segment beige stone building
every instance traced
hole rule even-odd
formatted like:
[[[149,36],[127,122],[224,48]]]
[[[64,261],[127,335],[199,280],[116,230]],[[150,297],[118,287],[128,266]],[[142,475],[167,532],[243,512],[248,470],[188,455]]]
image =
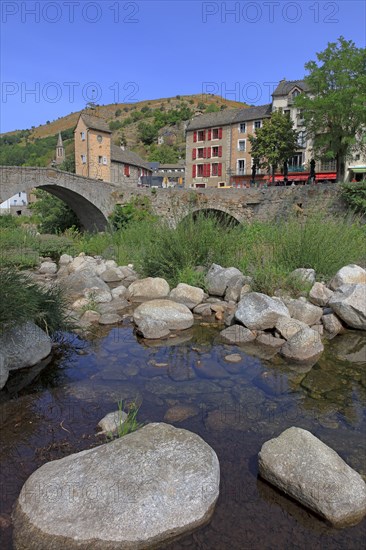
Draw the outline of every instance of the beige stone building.
[[[94,115],[82,113],[79,118],[75,131],[75,160],[76,174],[102,181],[126,185],[130,187],[137,187],[141,180],[140,177],[149,175],[151,171],[149,163],[140,158],[137,154],[127,150],[123,147],[118,147],[112,143],[112,134],[105,120]]]

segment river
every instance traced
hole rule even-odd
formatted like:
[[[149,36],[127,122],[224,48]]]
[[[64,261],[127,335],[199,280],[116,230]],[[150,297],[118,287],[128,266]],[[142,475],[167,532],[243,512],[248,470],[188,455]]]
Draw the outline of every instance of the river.
[[[223,344],[219,336],[220,328],[213,323],[200,323],[163,343],[147,343],[137,338],[128,318],[117,328],[105,328],[86,339],[66,333],[52,356],[43,365],[12,374],[5,390],[0,393],[1,446],[0,451],[0,522],[2,550],[12,549],[10,517],[11,510],[23,484],[32,472],[44,463],[105,442],[102,436],[96,436],[98,421],[107,413],[117,409],[117,400],[134,401],[140,405],[138,420],[144,423],[162,421],[168,410],[184,410],[191,417],[173,424],[199,434],[217,452],[221,469],[221,491],[215,512],[209,525],[169,545],[170,550],[196,549],[209,550],[267,550],[287,548],[306,549],[362,549],[366,541],[366,520],[354,527],[341,530],[334,529],[258,478],[257,456],[262,444],[292,425],[307,429],[338,452],[348,464],[364,476],[366,472],[366,333],[350,331],[327,343],[325,353],[312,369],[286,364],[266,349],[247,345],[240,347]],[[240,362],[232,363],[224,358],[233,353],[242,355]]]

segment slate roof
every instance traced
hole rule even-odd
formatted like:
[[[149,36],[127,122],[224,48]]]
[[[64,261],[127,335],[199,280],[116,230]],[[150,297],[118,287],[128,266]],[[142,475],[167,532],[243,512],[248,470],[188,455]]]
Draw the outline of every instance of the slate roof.
[[[271,104],[262,105],[236,110],[236,115],[233,121],[235,123],[237,123],[260,119],[267,118],[271,116],[272,106]]]
[[[309,87],[305,81],[303,80],[292,80],[294,81],[281,80],[276,88],[273,93],[272,96],[281,96],[289,94],[291,90],[295,87],[298,87],[299,89],[305,91],[303,92],[309,91]]]
[[[87,127],[92,129],[97,130],[111,134],[112,133],[110,129],[109,130],[109,126],[105,120],[99,117],[83,113],[80,115]]]
[[[130,165],[141,167],[151,171],[151,168],[149,163],[141,158],[140,156],[133,152],[128,150],[123,150],[119,147],[112,144],[111,147],[111,160],[115,162],[119,162]]]
[[[220,126],[247,121],[260,119],[268,117],[271,115],[271,103],[259,106],[249,107],[241,109],[226,109],[223,111],[212,113],[208,113],[194,118],[188,123],[187,130],[196,130],[200,129]]]
[[[200,115],[190,120],[187,126],[187,131],[206,128],[215,127],[222,125],[226,125],[231,123],[235,116],[238,110],[236,109],[225,109],[225,110],[217,112]]]

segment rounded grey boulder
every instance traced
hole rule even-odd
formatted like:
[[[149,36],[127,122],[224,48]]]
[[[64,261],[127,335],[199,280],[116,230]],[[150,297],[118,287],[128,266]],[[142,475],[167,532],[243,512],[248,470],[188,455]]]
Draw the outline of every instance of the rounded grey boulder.
[[[140,549],[159,547],[163,543],[207,523],[211,517],[219,494],[220,469],[218,459],[214,450],[196,434],[162,423],[155,423],[107,444],[47,463],[33,473],[23,486],[13,514],[14,526],[14,550],[48,550],[52,548],[101,550]]]
[[[275,486],[297,500],[302,504],[329,521],[333,526],[344,527],[356,524],[366,515],[366,486],[361,476],[343,461],[338,454],[308,431],[297,427],[292,427],[282,432],[280,436],[264,443],[259,454],[259,471],[261,476]]]

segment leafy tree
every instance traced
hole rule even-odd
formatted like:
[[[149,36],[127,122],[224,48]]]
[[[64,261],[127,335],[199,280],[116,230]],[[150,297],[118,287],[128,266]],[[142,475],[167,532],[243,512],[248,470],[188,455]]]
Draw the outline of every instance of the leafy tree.
[[[125,229],[130,223],[145,220],[154,220],[155,218],[151,211],[151,204],[148,197],[135,196],[131,201],[124,205],[116,205],[113,212],[110,217],[111,225],[117,230]]]
[[[341,193],[343,198],[350,207],[356,212],[366,216],[366,180],[354,183],[344,184],[341,187]]]
[[[151,148],[150,153],[148,159],[150,161],[154,161],[159,162],[162,164],[173,164],[177,162],[179,157],[179,153],[176,148],[166,145],[162,145],[160,146],[156,146]]]
[[[62,232],[71,227],[80,228],[80,224],[75,214],[63,201],[40,189],[36,189],[34,193],[37,199],[35,202],[29,205],[30,209],[39,217],[39,230],[43,233],[48,233],[53,234]]]
[[[308,134],[313,141],[313,148],[316,155],[323,159],[337,159],[337,181],[343,181],[345,173],[345,161],[352,151],[366,147],[360,138],[366,127],[366,110],[365,106],[366,90],[366,48],[357,48],[353,42],[340,37],[336,43],[328,43],[327,47],[323,52],[317,53],[318,62],[310,61],[304,65],[309,74],[304,78],[310,89],[308,94],[302,94],[296,98],[295,105],[303,110],[303,116]]]
[[[66,159],[64,161],[58,168],[60,170],[72,173],[76,173],[75,160],[75,154],[73,151],[71,154],[67,155]]]
[[[259,162],[259,166],[266,168],[272,173],[272,182],[274,183],[275,170],[280,165],[284,164],[289,158],[295,154],[297,147],[297,132],[293,128],[293,123],[289,117],[280,111],[275,111],[270,118],[265,120],[262,127],[256,130],[256,134],[248,136],[251,144],[251,152],[252,158],[257,158]]]
[[[159,128],[154,124],[150,124],[145,122],[140,122],[138,126],[138,136],[141,141],[146,145],[150,145],[156,140],[158,136],[158,132]]]
[[[220,111],[220,109],[217,105],[213,104],[211,104],[205,109],[205,113],[211,113]]]

